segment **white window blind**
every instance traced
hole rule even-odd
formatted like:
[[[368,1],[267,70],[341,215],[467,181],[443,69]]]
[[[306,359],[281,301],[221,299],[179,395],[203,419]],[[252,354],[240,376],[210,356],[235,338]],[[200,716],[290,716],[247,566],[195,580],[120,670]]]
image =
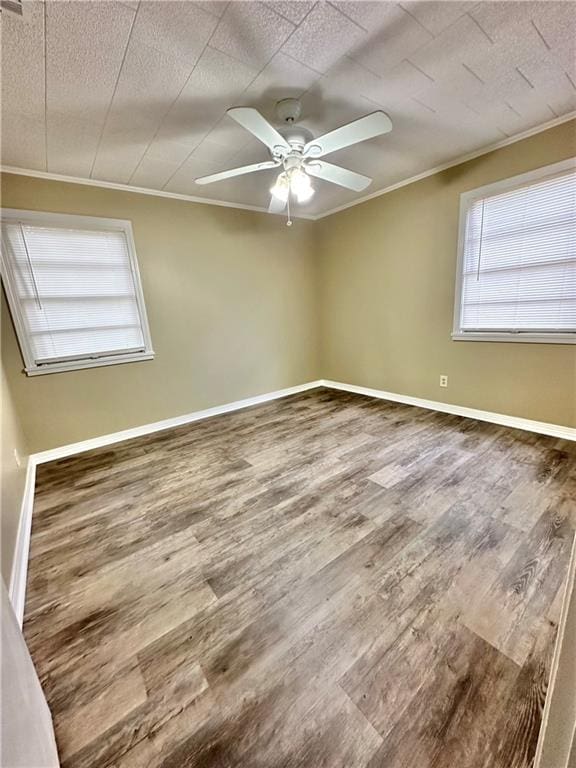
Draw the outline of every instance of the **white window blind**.
[[[81,363],[100,364],[151,357],[152,353],[129,223],[109,220],[88,220],[81,217],[31,214],[19,216],[15,211],[4,211],[2,224],[4,277],[9,289],[9,298],[28,372],[35,371],[86,367]]]
[[[455,332],[464,336],[468,333],[546,334],[576,334],[576,171],[572,168],[495,194],[490,194],[472,199],[466,209],[460,271],[460,303]]]

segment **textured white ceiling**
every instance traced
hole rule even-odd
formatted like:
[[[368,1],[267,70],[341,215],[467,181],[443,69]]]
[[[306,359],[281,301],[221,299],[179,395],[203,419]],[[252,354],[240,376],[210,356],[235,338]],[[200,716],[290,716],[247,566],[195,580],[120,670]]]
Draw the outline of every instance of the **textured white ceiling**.
[[[266,208],[274,172],[262,172],[203,187],[195,185],[194,177],[267,158],[267,149],[225,115],[228,106],[254,105],[273,121],[275,101],[290,96],[302,97],[302,123],[317,135],[380,108],[394,120],[393,133],[332,155],[330,160],[375,178],[367,192],[373,192],[576,110],[576,15],[573,2],[475,2],[407,0],[403,2],[310,2],[299,0],[279,2],[136,0],[24,0],[24,17],[2,12],[2,165],[118,183]],[[302,212],[318,214],[362,196],[316,180],[317,194]]]

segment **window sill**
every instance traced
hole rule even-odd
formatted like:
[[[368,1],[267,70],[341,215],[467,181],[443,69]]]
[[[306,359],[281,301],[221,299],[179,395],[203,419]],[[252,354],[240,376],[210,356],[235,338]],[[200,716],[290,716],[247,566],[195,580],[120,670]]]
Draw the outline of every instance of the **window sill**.
[[[463,332],[453,332],[451,335],[453,341],[481,341],[518,343],[572,344],[576,344],[576,333],[517,333],[509,332],[511,333]]]
[[[96,359],[48,364],[31,368],[26,368],[25,372],[27,376],[31,376],[44,375],[52,373],[67,372],[90,368],[108,366],[154,359],[154,351],[144,353],[120,356],[103,357]]]

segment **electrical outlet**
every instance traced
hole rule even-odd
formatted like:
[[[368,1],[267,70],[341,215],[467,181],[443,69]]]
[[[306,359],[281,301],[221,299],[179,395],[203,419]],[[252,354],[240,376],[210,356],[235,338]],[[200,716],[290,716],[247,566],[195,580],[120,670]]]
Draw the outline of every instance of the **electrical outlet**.
[[[444,387],[444,388],[448,387],[448,376],[446,375],[440,375],[440,387]]]
[[[17,449],[14,449],[13,453],[15,462],[18,467],[21,467],[21,458]]]

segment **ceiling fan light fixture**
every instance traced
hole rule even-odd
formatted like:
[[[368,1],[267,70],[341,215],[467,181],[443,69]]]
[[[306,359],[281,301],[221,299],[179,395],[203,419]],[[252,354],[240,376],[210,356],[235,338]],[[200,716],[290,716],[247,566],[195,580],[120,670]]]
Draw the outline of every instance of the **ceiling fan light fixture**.
[[[270,190],[271,194],[275,197],[283,202],[287,201],[290,189],[290,183],[287,176],[285,172],[281,172],[278,176],[274,185]]]
[[[314,192],[309,176],[300,168],[295,168],[290,175],[290,188],[292,192],[296,197],[299,203],[307,202],[313,196]]]
[[[314,188],[310,185],[307,189],[300,192],[296,194],[297,199],[299,204],[303,204],[307,202],[312,198],[314,194]]]

